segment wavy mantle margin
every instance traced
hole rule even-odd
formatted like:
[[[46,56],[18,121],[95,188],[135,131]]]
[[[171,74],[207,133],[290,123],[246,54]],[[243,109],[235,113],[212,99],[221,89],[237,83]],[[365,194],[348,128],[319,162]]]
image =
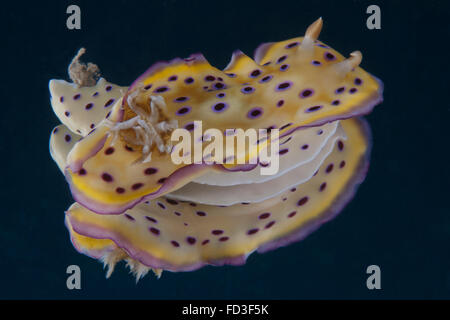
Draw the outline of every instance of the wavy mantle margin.
[[[205,164],[191,164],[176,171],[169,176],[167,180],[158,191],[149,194],[123,205],[119,206],[108,205],[102,204],[88,197],[76,188],[70,180],[70,176],[66,173],[66,179],[69,184],[71,192],[75,200],[90,210],[100,214],[121,214],[133,207],[141,202],[154,199],[164,194],[174,190],[170,189],[176,186],[178,181],[184,177],[201,172],[202,170],[206,170],[209,165]],[[291,134],[298,130],[313,127],[320,126],[332,121],[343,120],[359,116],[365,115],[371,112],[374,107],[383,101],[383,91],[384,87],[382,81],[374,76],[373,76],[380,85],[379,90],[376,92],[360,105],[354,108],[349,112],[338,117],[332,118],[327,118],[315,123],[304,126],[300,126],[294,127],[280,135],[279,139]],[[247,171],[252,169],[252,165],[247,167],[242,167],[236,171]],[[227,169],[221,165],[215,165],[223,170],[234,171],[234,170]],[[181,184],[177,189],[183,186]],[[371,131],[369,129],[365,131]]]
[[[136,260],[151,268],[158,269],[160,268],[169,271],[177,272],[182,271],[192,271],[208,265],[216,266],[231,265],[237,266],[245,264],[248,257],[252,252],[264,253],[293,243],[302,240],[325,223],[336,217],[350,201],[354,197],[359,186],[364,180],[368,170],[372,144],[372,138],[370,128],[367,122],[363,118],[359,118],[359,124],[361,132],[368,142],[366,152],[361,157],[357,168],[354,175],[348,182],[340,196],[338,196],[328,209],[319,216],[289,234],[261,245],[251,252],[241,255],[219,259],[204,261],[199,261],[195,263],[187,265],[174,265],[135,248],[123,237],[111,231],[105,230],[95,226],[78,222],[74,219],[70,219],[70,215],[67,211],[66,214],[74,231],[85,236],[97,239],[110,239],[120,248],[124,250],[131,258]],[[79,251],[85,255],[86,252]]]

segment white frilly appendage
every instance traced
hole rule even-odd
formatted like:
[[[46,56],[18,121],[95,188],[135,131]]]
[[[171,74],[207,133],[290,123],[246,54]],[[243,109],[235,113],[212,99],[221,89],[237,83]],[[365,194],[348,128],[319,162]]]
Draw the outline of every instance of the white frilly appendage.
[[[161,277],[163,269],[155,269],[146,266],[138,261],[131,258],[121,249],[117,248],[116,249],[109,251],[104,254],[100,260],[103,262],[105,269],[107,266],[106,278],[109,278],[112,274],[117,263],[125,259],[127,267],[129,267],[130,271],[136,278],[136,283],[141,279],[151,270],[152,270],[158,279]]]
[[[140,161],[144,163],[151,161],[152,150],[155,145],[161,153],[167,152],[171,152],[172,146],[170,139],[165,142],[163,136],[178,127],[178,120],[163,121],[159,121],[161,111],[165,111],[166,105],[163,97],[159,96],[150,96],[149,112],[137,106],[136,101],[136,97],[143,91],[142,87],[138,88],[127,97],[127,103],[130,108],[137,116],[122,122],[114,123],[106,118],[106,125],[109,126],[114,137],[112,141],[112,145],[115,143],[118,136],[118,132],[122,130],[131,129],[134,131],[135,137],[126,136],[125,140],[131,144],[142,146],[142,157]]]

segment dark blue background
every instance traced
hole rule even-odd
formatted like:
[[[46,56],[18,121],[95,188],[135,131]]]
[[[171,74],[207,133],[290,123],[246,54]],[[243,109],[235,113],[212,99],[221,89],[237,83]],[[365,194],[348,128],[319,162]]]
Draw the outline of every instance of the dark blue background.
[[[0,151],[1,155],[0,220],[0,299],[67,299],[121,298],[128,299],[231,299],[252,298],[283,299],[326,298],[337,299],[450,298],[449,142],[448,123],[450,114],[448,74],[449,2],[432,0],[418,2],[382,1],[108,1],[75,1],[17,2],[2,3],[1,22],[1,76]],[[64,211],[73,202],[66,184],[48,152],[48,140],[51,129],[59,122],[50,107],[47,84],[50,78],[67,78],[66,67],[77,49],[83,46],[89,51],[84,60],[96,62],[107,80],[124,85],[129,84],[155,61],[187,56],[194,52],[202,52],[212,64],[222,68],[227,64],[233,50],[238,48],[251,55],[260,42],[283,40],[303,34],[307,26],[321,15],[324,19],[324,26],[320,39],[346,55],[357,48],[364,53],[362,67],[382,79],[385,84],[385,101],[368,117],[373,131],[374,143],[370,170],[356,197],[338,217],[301,242],[262,255],[252,254],[246,265],[239,267],[207,267],[191,273],[164,273],[159,281],[150,274],[137,284],[121,264],[108,281],[99,262],[75,252],[63,223]],[[69,4],[79,4],[82,12],[82,31],[66,30],[66,9]],[[66,266],[78,264],[82,271],[82,291],[66,290]],[[369,291],[366,287],[366,266],[378,264],[382,272],[382,291]],[[382,30],[366,29],[366,9],[369,4],[379,4],[382,12]]]

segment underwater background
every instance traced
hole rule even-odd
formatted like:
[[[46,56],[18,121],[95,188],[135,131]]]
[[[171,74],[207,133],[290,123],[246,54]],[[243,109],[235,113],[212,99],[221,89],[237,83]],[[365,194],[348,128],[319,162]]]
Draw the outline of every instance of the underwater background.
[[[450,109],[449,82],[449,2],[436,0],[405,2],[399,1],[181,1],[73,1],[8,2],[3,4],[0,21],[2,45],[0,139],[1,168],[0,197],[0,299],[450,299],[450,194],[449,129]],[[261,42],[279,41],[303,35],[306,27],[322,15],[325,24],[319,39],[346,56],[354,50],[361,50],[363,57],[362,68],[382,79],[385,85],[384,100],[367,118],[372,128],[373,148],[369,173],[354,198],[340,215],[300,242],[263,254],[252,254],[244,266],[206,267],[194,272],[164,273],[159,281],[150,273],[137,284],[123,262],[119,264],[109,280],[100,263],[77,252],[72,246],[64,222],[64,212],[73,201],[64,178],[51,158],[48,149],[49,133],[59,122],[51,109],[48,85],[49,79],[68,79],[67,66],[80,46],[88,49],[84,60],[96,63],[107,80],[122,85],[128,85],[155,62],[202,52],[212,65],[225,68],[233,51],[238,48],[250,56]],[[68,290],[66,268],[70,265],[81,266],[82,290]],[[71,3],[81,7],[81,30],[68,30],[66,9]],[[371,3],[381,7],[381,30],[368,30],[366,9]],[[368,290],[366,268],[373,263],[381,268],[381,290]]]

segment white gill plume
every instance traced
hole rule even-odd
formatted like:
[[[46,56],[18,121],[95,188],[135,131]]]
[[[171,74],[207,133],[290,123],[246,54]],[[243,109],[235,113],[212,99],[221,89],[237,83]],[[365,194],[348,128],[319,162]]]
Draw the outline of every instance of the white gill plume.
[[[148,112],[136,104],[136,97],[145,90],[141,86],[127,96],[127,103],[130,108],[136,115],[136,116],[125,121],[116,123],[106,119],[106,125],[109,126],[113,135],[112,146],[118,137],[118,132],[122,130],[131,129],[134,131],[134,137],[128,135],[124,137],[126,141],[131,144],[142,146],[142,157],[139,162],[145,163],[151,161],[152,150],[155,145],[161,153],[172,151],[172,147],[170,139],[166,142],[162,138],[172,130],[178,128],[178,120],[163,121],[159,121],[161,113],[166,109],[166,104],[163,97],[159,96],[150,96],[149,108]]]

